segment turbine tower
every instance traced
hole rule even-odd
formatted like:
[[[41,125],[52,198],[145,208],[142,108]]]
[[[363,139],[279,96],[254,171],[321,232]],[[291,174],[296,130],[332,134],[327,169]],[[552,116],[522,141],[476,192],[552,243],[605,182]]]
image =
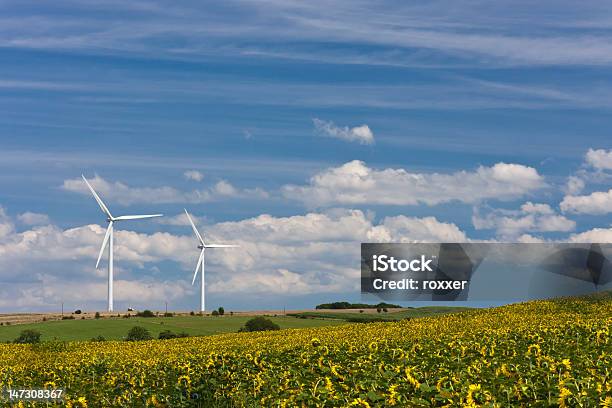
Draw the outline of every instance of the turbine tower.
[[[114,223],[120,221],[161,217],[163,214],[141,215],[127,215],[115,217],[111,214],[107,207],[84,176],[83,174],[82,177],[101,209],[107,218],[108,226],[99,254],[96,264],[96,270],[98,267],[104,250],[108,243],[109,254],[108,263],[109,261],[108,272],[108,311],[113,312],[113,267],[114,227]]]
[[[192,286],[194,283],[201,265],[201,294],[200,311],[203,312],[205,311],[205,250],[209,248],[232,248],[239,247],[238,245],[218,244],[206,244],[202,236],[198,231],[194,223],[186,209],[185,210],[186,214],[199,243],[197,248],[200,249],[200,254],[194,273],[192,281]]]

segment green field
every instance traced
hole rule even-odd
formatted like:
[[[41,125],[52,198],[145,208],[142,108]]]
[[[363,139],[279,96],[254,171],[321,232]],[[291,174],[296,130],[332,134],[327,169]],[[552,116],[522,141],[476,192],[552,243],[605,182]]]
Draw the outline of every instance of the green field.
[[[159,317],[145,318],[141,317],[119,318],[86,319],[64,320],[0,326],[0,343],[14,340],[22,330],[31,329],[38,331],[42,334],[41,341],[58,340],[68,341],[75,340],[88,340],[101,335],[107,340],[122,340],[133,326],[142,326],[149,330],[156,339],[160,332],[167,330],[177,333],[184,332],[192,336],[203,336],[231,332],[237,332],[253,316],[227,316],[219,317],[205,316],[176,316],[174,317]],[[451,313],[467,310],[470,308],[433,306],[383,313],[359,313],[323,311],[304,312],[289,316],[268,317],[282,328],[281,329],[331,326],[345,324],[347,320],[358,319],[364,321],[375,319],[399,320]]]
[[[382,319],[389,320],[400,320],[408,318],[414,318],[425,317],[444,314],[453,313],[469,310],[472,308],[464,307],[436,306],[431,306],[397,311],[389,310],[389,312],[373,313],[344,312],[332,311],[320,311],[304,312],[292,314],[291,316],[312,318],[319,319],[352,320],[356,319],[365,321],[370,320]]]
[[[196,316],[178,316],[174,317],[164,317],[142,318],[138,317],[126,318],[110,318],[98,319],[49,321],[29,324],[15,324],[7,326],[0,326],[0,342],[13,341],[23,329],[33,329],[42,333],[41,341],[57,339],[62,340],[87,340],[100,335],[108,340],[124,338],[129,330],[134,326],[142,326],[149,330],[156,339],[161,331],[169,330],[176,333],[183,332],[195,336],[211,335],[229,332],[236,332],[252,317],[241,316],[206,317]],[[336,320],[300,319],[293,317],[268,317],[283,329],[327,326],[343,324],[345,322]]]

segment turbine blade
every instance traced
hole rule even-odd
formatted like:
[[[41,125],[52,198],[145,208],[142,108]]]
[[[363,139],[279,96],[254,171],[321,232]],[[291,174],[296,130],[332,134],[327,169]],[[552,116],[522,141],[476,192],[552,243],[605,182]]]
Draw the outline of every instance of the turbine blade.
[[[195,280],[197,276],[200,266],[202,263],[203,262],[204,250],[202,250],[199,257],[194,273],[192,281],[192,286],[195,282]]]
[[[150,215],[132,215],[120,216],[113,219],[116,221],[128,220],[143,219],[159,217],[163,216],[163,214],[152,214]]]
[[[104,213],[111,219],[113,218],[110,212],[104,203],[95,191],[86,178],[82,175],[83,180],[84,180],[93,196]]]
[[[204,245],[204,241],[202,237],[198,231],[194,223],[186,209],[184,209],[185,212],[191,225],[194,232],[197,237],[202,245]]]
[[[111,221],[107,229],[99,254],[96,264],[96,270],[98,267],[101,259],[105,248],[108,242],[111,230],[112,230],[113,222]]]
[[[205,248],[235,248],[240,247],[239,245],[225,244],[207,244],[206,243]]]

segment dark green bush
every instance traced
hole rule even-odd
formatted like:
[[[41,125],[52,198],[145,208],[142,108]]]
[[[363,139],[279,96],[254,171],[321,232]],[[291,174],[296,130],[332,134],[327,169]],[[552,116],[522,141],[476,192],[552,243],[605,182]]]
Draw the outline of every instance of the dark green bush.
[[[219,312],[217,310],[213,310],[212,312],[212,316],[219,316]]]
[[[35,330],[27,329],[22,331],[21,331],[20,335],[14,340],[14,343],[21,344],[32,344],[39,343],[40,341],[41,333]]]
[[[222,316],[222,314],[223,316],[225,312],[223,307],[219,307],[218,310],[218,314]]]
[[[99,312],[96,312],[95,315],[95,319],[100,319],[101,316]]]
[[[150,310],[146,309],[141,312],[138,312],[137,315],[139,317],[145,317],[147,318],[151,317],[155,317],[155,314]]]
[[[278,330],[281,328],[277,324],[266,318],[261,316],[258,316],[247,321],[244,327],[239,330],[242,332],[269,331],[270,330]]]
[[[97,336],[92,338],[90,341],[95,342],[101,342],[106,341],[105,337],[101,336],[103,335],[99,335]]]
[[[147,329],[140,326],[134,326],[128,333],[126,339],[126,341],[137,341],[148,340],[152,339],[152,337],[150,333]]]

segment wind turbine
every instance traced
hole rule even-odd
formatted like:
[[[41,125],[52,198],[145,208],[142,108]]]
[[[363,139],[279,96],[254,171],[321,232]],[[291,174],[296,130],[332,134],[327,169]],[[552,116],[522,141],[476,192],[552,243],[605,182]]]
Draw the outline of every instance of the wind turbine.
[[[192,286],[194,283],[201,265],[201,294],[200,311],[203,312],[205,311],[205,250],[209,248],[230,248],[239,247],[238,245],[218,244],[206,244],[203,238],[197,229],[194,223],[186,209],[185,210],[186,215],[199,242],[198,247],[201,251],[194,273],[192,281]]]
[[[98,267],[104,250],[108,243],[109,254],[108,281],[108,311],[113,312],[113,258],[114,236],[114,223],[120,221],[161,217],[163,214],[141,215],[127,215],[115,217],[111,214],[107,207],[84,176],[83,174],[82,177],[101,209],[107,218],[108,226],[99,254],[96,264],[96,270]]]

